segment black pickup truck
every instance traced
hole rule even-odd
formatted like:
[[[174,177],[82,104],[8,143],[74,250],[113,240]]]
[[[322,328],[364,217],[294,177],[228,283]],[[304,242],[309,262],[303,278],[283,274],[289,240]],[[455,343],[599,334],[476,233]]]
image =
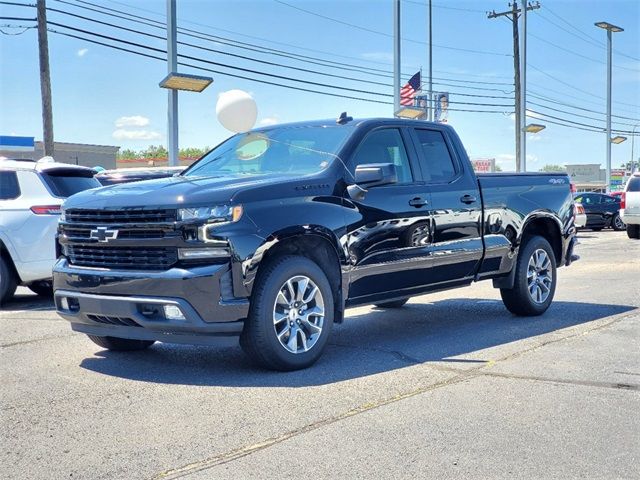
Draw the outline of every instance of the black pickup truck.
[[[58,234],[59,258],[54,268],[55,305],[59,314],[70,321],[73,330],[87,334],[97,345],[112,350],[139,350],[160,342],[211,344],[238,342],[257,365],[285,371],[307,367],[319,358],[329,338],[333,324],[342,322],[345,308],[369,304],[384,308],[400,308],[411,296],[468,285],[474,281],[492,279],[507,308],[516,315],[530,316],[543,314],[552,302],[557,282],[556,267],[569,265],[574,257],[574,206],[567,174],[475,174],[460,139],[451,127],[427,122],[395,119],[355,120],[343,116],[337,121],[321,121],[273,126],[233,136],[215,148],[181,174],[170,178],[104,187],[77,194],[64,203]]]

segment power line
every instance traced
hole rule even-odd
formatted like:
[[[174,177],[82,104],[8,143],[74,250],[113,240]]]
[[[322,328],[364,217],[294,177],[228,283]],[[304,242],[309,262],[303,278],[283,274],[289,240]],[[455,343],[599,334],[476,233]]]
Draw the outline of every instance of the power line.
[[[353,28],[371,33],[388,37],[392,37],[392,35],[387,33],[365,27],[328,16],[290,4],[281,0],[274,0],[275,2],[304,13]],[[463,52],[470,53],[509,57],[511,55],[502,53],[460,48],[447,46],[444,45],[432,44],[434,47]],[[403,37],[402,40],[423,45],[428,45],[427,42],[417,40]]]
[[[384,70],[328,60],[303,55],[244,42],[182,27],[178,30],[184,35],[208,41],[219,43],[237,48],[270,55],[275,55],[324,66],[363,73],[370,75],[388,78],[392,77],[388,70]],[[122,19],[135,23],[139,23],[156,28],[166,29],[166,23],[148,18],[95,4],[84,0],[75,0],[83,5],[78,5],[62,0],[55,0],[61,3],[88,10],[104,15]],[[494,85],[510,85],[504,82],[475,81],[465,80],[466,83]],[[114,13],[108,13],[84,5],[91,5]],[[134,20],[121,15],[126,15],[139,20]],[[459,82],[463,80],[450,79]]]
[[[454,7],[446,5],[436,4],[432,4],[432,8],[441,9],[457,11],[462,11],[466,12],[475,13],[485,14],[486,12],[482,10],[471,9],[459,7]],[[421,2],[413,0],[404,0],[404,3],[415,4],[423,7],[428,6],[427,2]]]
[[[601,96],[600,96],[588,91],[579,88],[572,84],[566,82],[554,76],[539,68],[529,63],[527,65],[542,74],[574,90],[581,92],[593,98],[605,99]],[[629,106],[636,109],[640,108],[637,105],[614,101],[613,103]]]
[[[348,80],[389,87],[390,84],[341,75],[302,68],[275,62],[267,61],[215,49],[208,48],[200,45],[180,41],[177,43],[187,46],[215,53],[273,66],[281,67],[309,73]],[[131,29],[123,26],[68,12],[53,8],[49,8],[49,10],[55,12],[88,21],[137,34],[139,34],[153,38],[164,40],[165,37],[138,30]],[[451,93],[464,97],[490,98],[493,99],[509,99],[503,95],[472,94],[452,91]],[[186,35],[202,39],[212,41],[192,34]],[[465,88],[475,88],[458,85],[452,85],[450,86]],[[165,28],[152,24],[148,26],[152,26],[158,28]],[[496,89],[490,89],[500,91],[506,95],[506,92]],[[112,14],[104,14],[106,15],[113,16]],[[453,79],[452,81],[461,81]],[[64,3],[68,3],[61,0]]]
[[[574,105],[569,103],[563,102],[553,98],[538,94],[532,91],[528,91],[528,96],[557,105],[562,105],[570,108],[593,113],[604,116],[607,114],[604,112],[598,111]],[[612,114],[612,117],[617,118],[629,120],[636,122],[640,121],[640,119],[636,118]],[[570,113],[569,111],[564,113]]]
[[[184,62],[179,62],[179,65],[213,73],[265,84],[301,91],[337,97],[388,105],[393,102],[380,100],[320,91],[254,78],[236,74],[212,69]],[[78,39],[118,50],[135,54],[162,61],[166,61],[166,58],[156,56],[130,49],[113,45],[107,43],[68,33],[59,31],[54,29],[49,29],[52,33]],[[102,37],[109,40],[123,43],[140,48],[166,54],[166,51],[161,49],[104,35],[88,32],[81,29],[77,29],[60,24],[49,22],[52,24],[73,30],[78,30],[82,33]],[[503,115],[504,111],[466,109],[450,108],[451,111],[460,111],[476,113],[499,113]],[[197,62],[212,63],[203,59],[182,55],[178,55],[181,57],[197,61]],[[456,102],[465,105],[472,105],[485,106],[485,104],[475,104],[460,102]],[[259,74],[264,75],[262,72],[256,72]]]
[[[570,49],[566,48],[532,33],[527,34],[536,39],[554,47],[560,50],[592,62],[600,64],[606,64],[606,62],[592,58]],[[613,66],[617,68],[635,72],[640,72],[640,70],[635,68],[627,67],[620,65],[613,64]]]
[[[545,4],[545,9],[556,18],[561,21],[580,34],[586,42],[593,44],[602,48],[606,49],[604,43],[592,36],[586,33],[582,30],[578,28],[568,21],[556,13]],[[629,55],[619,50],[614,48],[613,50],[620,55],[634,60],[640,61],[640,58]]]

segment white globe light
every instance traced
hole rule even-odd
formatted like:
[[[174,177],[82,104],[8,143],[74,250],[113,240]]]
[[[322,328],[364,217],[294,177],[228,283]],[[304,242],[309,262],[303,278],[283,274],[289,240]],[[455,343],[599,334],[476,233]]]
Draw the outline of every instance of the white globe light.
[[[247,92],[240,90],[232,90],[220,93],[216,106],[216,112],[219,122],[227,129],[233,132],[238,133],[249,131],[255,124],[257,117],[257,106],[255,100]]]

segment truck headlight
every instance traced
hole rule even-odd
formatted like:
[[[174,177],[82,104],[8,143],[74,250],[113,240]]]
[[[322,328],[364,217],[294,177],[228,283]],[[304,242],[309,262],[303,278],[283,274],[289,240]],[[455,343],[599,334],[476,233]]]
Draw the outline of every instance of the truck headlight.
[[[60,214],[59,221],[61,222],[65,222],[66,220],[66,210],[63,205],[60,208]]]
[[[218,205],[220,206],[208,207],[186,208],[178,209],[178,221],[198,220],[207,221],[212,223],[231,222],[236,222],[242,217],[243,209],[241,205],[232,206],[224,205]]]

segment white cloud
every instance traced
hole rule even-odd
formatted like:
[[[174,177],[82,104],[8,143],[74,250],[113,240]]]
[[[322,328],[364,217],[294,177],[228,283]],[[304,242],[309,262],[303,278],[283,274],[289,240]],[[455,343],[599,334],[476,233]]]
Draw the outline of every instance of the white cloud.
[[[274,125],[280,122],[278,116],[274,115],[273,116],[267,117],[264,118],[259,121],[259,125],[263,126],[267,126]]]
[[[77,51],[77,55],[78,57],[82,57],[86,55],[88,53],[89,49],[87,48],[82,48]]]
[[[117,128],[130,127],[143,127],[148,126],[150,122],[149,118],[142,116],[137,115],[135,116],[123,116],[116,119],[114,123]]]
[[[137,130],[117,129],[112,133],[112,137],[117,140],[154,140],[161,139],[162,135],[157,132],[149,130]]]

